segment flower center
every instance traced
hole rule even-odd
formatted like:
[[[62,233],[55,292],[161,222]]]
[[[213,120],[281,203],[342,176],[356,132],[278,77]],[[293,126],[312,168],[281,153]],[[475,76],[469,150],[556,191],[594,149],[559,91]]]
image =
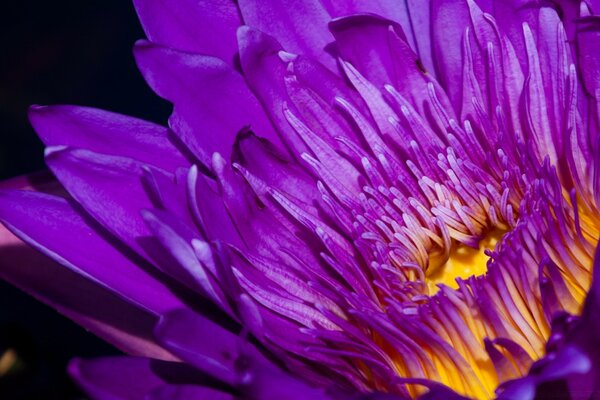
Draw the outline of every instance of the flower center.
[[[459,243],[453,244],[448,259],[437,259],[433,256],[430,260],[430,266],[426,272],[426,281],[430,296],[434,294],[439,290],[437,285],[444,284],[454,289],[458,288],[456,281],[457,278],[465,279],[474,276],[485,275],[487,268],[487,262],[490,257],[486,254],[486,250],[493,250],[496,245],[507,231],[496,228],[486,234],[481,240],[477,248]]]

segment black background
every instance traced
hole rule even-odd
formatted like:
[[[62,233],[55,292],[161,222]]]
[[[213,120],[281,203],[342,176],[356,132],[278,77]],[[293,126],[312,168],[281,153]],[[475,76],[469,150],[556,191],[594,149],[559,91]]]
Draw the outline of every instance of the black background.
[[[131,3],[125,0],[57,0],[4,1],[0,10],[0,180],[43,169],[43,148],[26,118],[27,107],[32,104],[74,104],[92,106],[164,123],[169,115],[169,106],[148,89],[136,68],[132,53],[133,43],[144,36]],[[9,348],[15,348],[24,362],[25,369],[0,380],[0,399],[81,399],[85,398],[70,381],[65,372],[66,363],[73,356],[90,357],[118,353],[115,349],[97,339],[51,309],[37,302],[22,292],[0,281],[0,353]]]

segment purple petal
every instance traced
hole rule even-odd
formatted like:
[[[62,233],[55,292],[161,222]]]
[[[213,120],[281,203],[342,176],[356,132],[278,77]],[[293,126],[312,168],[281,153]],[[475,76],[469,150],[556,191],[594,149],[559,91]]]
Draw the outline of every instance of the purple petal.
[[[255,94],[265,109],[269,112],[269,116],[273,124],[277,129],[286,146],[296,154],[300,154],[306,150],[306,146],[289,125],[283,113],[284,104],[292,101],[287,95],[284,81],[287,66],[280,56],[282,49],[281,45],[273,38],[247,26],[243,26],[238,29],[238,43],[240,50],[240,59],[243,72],[249,87]]]
[[[332,70],[337,70],[334,58],[325,51],[325,47],[332,42],[333,38],[326,28],[331,17],[319,0],[285,0],[276,2],[265,0],[240,0],[238,4],[245,24],[251,27],[274,37],[283,47],[287,51],[308,56],[317,60]]]
[[[166,385],[153,391],[144,400],[236,400],[236,398],[231,394],[209,388],[193,385]]]
[[[314,388],[278,369],[271,367],[259,364],[251,360],[246,360],[242,367],[241,378],[242,393],[249,398],[253,399],[268,400],[278,400],[282,399],[291,400],[303,400],[307,399],[316,400],[334,400],[322,389]]]
[[[148,42],[138,42],[135,49],[136,60],[150,86],[161,96],[174,103],[174,111],[169,122],[172,129],[205,166],[209,166],[212,153],[219,152],[228,158],[236,135],[239,131],[249,126],[255,131],[275,142],[279,141],[274,132],[259,103],[248,89],[242,77],[228,65],[217,58],[180,52],[172,49],[158,46]]]
[[[31,245],[75,273],[103,288],[110,291],[141,308],[158,315],[176,307],[181,307],[181,303],[169,289],[160,282],[160,277],[154,277],[144,270],[150,266],[139,266],[118,249],[118,242],[88,219],[82,216],[69,201],[58,197],[34,192],[20,191],[0,191],[0,221]]]
[[[417,56],[406,41],[405,33],[399,25],[389,20],[372,15],[355,15],[350,17],[340,18],[333,21],[329,25],[336,39],[336,46],[343,60],[349,62],[368,80],[381,90],[385,84],[391,84],[423,115],[427,115],[424,111],[424,103],[429,102],[428,83],[433,82],[429,71],[425,71]],[[442,99],[444,108],[451,113],[451,107],[444,95]],[[438,97],[442,95],[443,91],[437,90]]]
[[[161,319],[155,330],[155,334],[158,340],[167,348],[189,363],[207,374],[227,383],[237,382],[236,363],[242,351],[260,363],[268,363],[260,353],[249,343],[235,334],[207,319],[186,309],[182,309],[169,313]]]
[[[76,273],[60,265],[26,245],[0,225],[0,241],[4,244],[0,248],[0,277],[27,292],[32,294],[38,299],[123,351],[135,355],[144,355],[164,359],[173,359],[172,355],[156,344],[151,335],[153,327],[156,322],[155,316],[145,310],[139,308]]]
[[[466,0],[431,0],[431,18],[432,24],[431,29],[433,58],[436,69],[436,74],[441,84],[446,90],[456,109],[461,102],[461,85],[457,83],[462,81],[462,75],[463,65],[461,45],[465,29],[470,25],[469,12]]]
[[[597,56],[600,54],[600,20],[598,16],[585,19],[579,24],[576,41],[578,53],[580,71],[582,75],[584,87],[589,95],[595,97],[597,102],[600,95],[600,57]],[[600,12],[600,10],[595,10],[596,12]]]
[[[69,372],[72,378],[95,400],[116,400],[129,399],[133,400],[154,399],[161,399],[160,393],[177,393],[169,391],[187,382],[195,382],[201,385],[208,380],[197,372],[182,363],[174,362],[169,362],[144,358],[117,356],[90,360],[74,359],[69,366]],[[220,393],[215,390],[205,389],[207,393]],[[184,397],[174,397],[179,400]],[[198,389],[204,389],[200,385]]]
[[[163,385],[163,381],[151,371],[150,359],[121,356],[90,360],[74,359],[69,366],[69,375],[94,399],[143,399],[146,393]]]
[[[179,167],[184,167],[190,164],[168,138],[168,129],[155,124],[134,118],[92,108],[73,106],[32,106],[29,111],[30,120],[37,133],[47,146],[53,146],[60,145],[81,148],[104,154],[109,154],[127,157],[174,172]]]
[[[251,132],[247,131],[240,134],[236,142],[234,150],[234,161],[240,164],[250,173],[261,179],[267,184],[293,196],[307,204],[311,204],[321,197],[317,189],[313,178],[310,176],[293,161],[289,160],[287,155],[283,154],[268,141],[258,137]]]
[[[238,9],[233,0],[180,0],[175,3],[164,0],[134,0],[135,7],[148,39],[156,43],[182,50],[219,57],[232,65],[237,51],[236,36],[236,28],[242,24]]]
[[[219,193],[217,183],[210,178],[200,173],[196,167],[192,167],[189,172],[188,177],[188,194],[197,223],[205,237],[208,241],[219,240],[237,246],[243,246],[241,239]]]
[[[153,204],[142,184],[141,178],[147,167],[132,159],[121,157],[102,155],[84,150],[64,148],[51,148],[47,151],[46,162],[71,195],[98,221],[112,233],[141,255],[147,253],[138,240],[152,235],[140,215],[140,210],[153,208]],[[158,169],[154,172],[160,173]],[[185,207],[185,203],[180,206]]]
[[[142,214],[146,222],[166,252],[170,254],[175,262],[162,263],[161,266],[165,272],[187,285],[198,291],[207,298],[211,300],[222,309],[231,313],[227,300],[216,278],[218,277],[212,253],[208,244],[200,240],[199,235],[170,214],[156,210],[152,211],[143,211]]]
[[[390,31],[394,32],[401,38],[405,39],[405,35],[399,24],[374,15],[354,15],[349,17],[344,17],[333,20],[329,26],[336,40],[335,44],[340,55],[345,61],[349,61],[355,67],[369,80],[380,88],[385,84],[395,84],[399,77],[404,71],[398,69],[396,61],[390,51]]]
[[[407,41],[415,52],[419,54],[419,57],[427,69],[433,70],[430,40],[429,17],[429,0],[410,0],[401,2],[393,0],[378,0],[372,1],[350,0],[345,1],[327,0],[323,0],[322,2],[333,17],[345,17],[357,14],[374,14],[395,22],[400,24],[407,36]]]

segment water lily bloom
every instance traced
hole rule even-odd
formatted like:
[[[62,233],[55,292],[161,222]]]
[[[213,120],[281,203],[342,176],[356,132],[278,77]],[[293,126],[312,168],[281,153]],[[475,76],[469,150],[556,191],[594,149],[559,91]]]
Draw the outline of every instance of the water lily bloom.
[[[0,194],[0,219],[10,232],[49,258],[35,258],[6,231],[0,275],[48,303],[131,356],[72,361],[69,372],[93,399],[476,399],[591,398],[600,394],[600,276],[594,262],[600,228],[600,22],[598,1],[457,0],[403,1],[249,0],[178,1],[136,0],[135,5],[148,39],[136,43],[134,53],[141,72],[155,92],[175,105],[167,127],[100,110],[73,106],[32,106],[29,119],[46,145],[46,163],[58,181],[46,176],[43,186],[12,180]]]

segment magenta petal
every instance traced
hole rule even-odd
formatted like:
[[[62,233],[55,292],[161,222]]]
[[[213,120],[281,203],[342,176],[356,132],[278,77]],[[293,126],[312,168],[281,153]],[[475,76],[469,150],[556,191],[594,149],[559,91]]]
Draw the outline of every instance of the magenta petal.
[[[270,186],[281,190],[308,204],[311,204],[320,199],[321,195],[315,186],[313,178],[291,160],[287,159],[287,155],[280,153],[271,143],[264,139],[258,137],[251,132],[244,132],[238,136],[235,146],[234,156],[233,159],[240,164],[250,173],[263,181]]]
[[[246,86],[242,76],[218,58],[181,52],[146,42],[137,42],[135,53],[138,64],[150,86],[160,95],[174,104],[174,112],[170,119],[170,126],[181,139],[205,166],[209,165],[213,152],[219,152],[228,158],[236,135],[241,130],[249,126],[261,135],[279,142],[272,127],[259,103]]]
[[[239,6],[245,24],[251,27],[274,37],[280,42],[285,50],[293,53],[306,55],[319,61],[332,70],[337,70],[334,58],[325,51],[325,47],[332,42],[333,38],[326,28],[328,21],[332,18],[319,0],[287,0],[279,1],[257,0],[239,0]]]
[[[232,64],[237,49],[235,32],[241,21],[238,9],[233,0],[179,0],[175,3],[167,0],[134,0],[135,7],[148,38],[153,42],[182,50],[215,56],[220,58]]]
[[[155,316],[129,302],[78,274],[60,265],[26,245],[0,225],[0,240],[4,244],[0,248],[0,277],[27,292],[32,293],[35,297],[118,348],[130,354],[143,355],[164,359],[173,359],[172,355],[156,344],[151,335],[152,329],[156,321]]]
[[[197,220],[197,223],[206,239],[210,241],[215,240],[219,240],[237,246],[243,246],[240,236],[231,218],[219,193],[217,183],[210,178],[200,173],[196,167],[192,167],[189,171],[187,183],[188,183],[188,195],[193,208],[193,212]]]
[[[162,317],[156,328],[155,333],[157,340],[170,350],[187,362],[209,375],[229,384],[237,382],[236,362],[240,356],[240,352],[244,352],[261,363],[268,363],[253,346],[244,339],[207,319],[186,309],[182,309],[170,313]]]
[[[98,221],[111,232],[140,254],[146,254],[139,242],[140,237],[152,236],[140,214],[140,210],[154,207],[142,183],[141,177],[144,173],[146,166],[128,158],[96,154],[86,150],[63,148],[51,148],[47,151],[46,162],[72,196]],[[159,169],[154,171],[159,174]]]
[[[238,399],[234,395],[213,389],[194,385],[166,385],[153,391],[144,400],[234,400]]]
[[[219,306],[223,310],[231,312],[225,296],[216,278],[217,272],[214,266],[215,260],[208,244],[200,240],[199,235],[172,215],[156,210],[151,211],[143,211],[142,215],[156,238],[173,259],[161,264],[164,271],[178,280],[196,290]]]
[[[29,111],[29,118],[37,133],[47,146],[55,146],[60,145],[81,148],[100,153],[116,155],[127,157],[162,168],[169,171],[174,171],[179,167],[184,167],[190,165],[186,159],[168,139],[168,129],[146,121],[97,109],[77,106],[32,106]]]
[[[459,82],[462,82],[463,61],[462,58],[462,38],[466,29],[470,24],[470,20],[469,11],[466,0],[431,0],[431,18],[432,24],[431,29],[433,58],[436,70],[436,74],[440,83],[446,90],[457,110],[461,102],[462,91]]]
[[[330,0],[324,0],[323,3],[333,17],[345,17],[354,15],[367,13],[377,15],[400,24],[407,37],[407,41],[420,58],[427,69],[433,69],[430,43],[429,12],[429,2],[422,0],[410,0],[406,1],[386,0],[367,1],[353,0],[344,1]]]
[[[121,356],[116,356],[91,360],[75,359],[69,364],[69,373],[78,384],[95,400],[129,400],[158,399],[162,397],[153,397],[158,393],[169,388],[174,388],[188,381],[195,381],[200,384],[207,379],[187,365],[180,363],[133,357]],[[221,393],[207,389],[206,393]],[[181,396],[175,399],[183,399]]]
[[[110,291],[141,308],[155,314],[160,314],[177,307],[181,307],[181,303],[159,279],[151,275],[118,250],[118,241],[111,237],[77,212],[71,202],[61,198],[39,193],[23,191],[0,192],[0,220],[28,243],[82,277]]]
[[[269,113],[269,117],[277,129],[286,146],[298,155],[307,150],[306,146],[291,127],[283,113],[284,106],[288,106],[291,101],[287,93],[284,81],[286,74],[287,65],[281,58],[283,48],[274,38],[248,26],[241,26],[238,31],[238,42],[240,50],[240,58],[242,69],[248,85],[260,101],[263,106]]]
[[[316,400],[332,400],[335,398],[328,395],[324,389],[320,389],[314,388],[278,369],[271,367],[259,364],[250,360],[246,360],[243,372],[243,381],[242,391],[247,398],[265,400],[278,400],[282,399],[291,400],[303,400],[307,399]]]

